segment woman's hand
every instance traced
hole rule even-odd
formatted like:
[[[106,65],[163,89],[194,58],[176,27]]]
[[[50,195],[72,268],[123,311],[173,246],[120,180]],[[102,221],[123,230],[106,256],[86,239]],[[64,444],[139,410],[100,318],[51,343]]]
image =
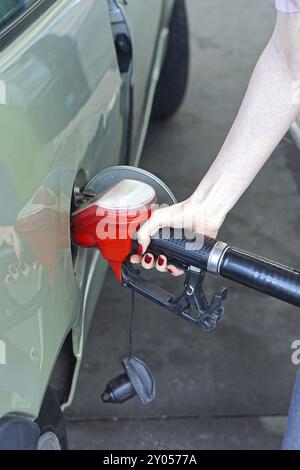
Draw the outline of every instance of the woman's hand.
[[[217,220],[210,211],[208,211],[204,203],[197,201],[197,197],[193,195],[188,199],[180,203],[169,207],[156,210],[148,221],[147,220],[138,232],[138,254],[131,256],[131,262],[138,265],[140,262],[145,269],[151,269],[155,267],[160,272],[169,272],[176,277],[184,273],[173,265],[169,265],[166,256],[160,255],[156,260],[151,253],[147,253],[147,248],[153,235],[161,228],[165,227],[182,228],[199,234],[203,234],[215,238],[219,230],[222,220]]]

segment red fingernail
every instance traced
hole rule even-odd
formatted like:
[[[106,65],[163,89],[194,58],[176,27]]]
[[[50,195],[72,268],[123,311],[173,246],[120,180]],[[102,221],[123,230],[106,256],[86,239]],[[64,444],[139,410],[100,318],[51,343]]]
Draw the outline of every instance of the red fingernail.
[[[172,269],[171,268],[167,268],[167,271],[170,273],[172,273]]]
[[[161,266],[164,264],[164,257],[163,259],[160,255],[158,258],[158,265]]]
[[[137,254],[142,255],[143,253],[143,248],[141,244],[138,244],[137,249]]]
[[[145,259],[145,263],[147,264],[150,264],[152,260],[152,257],[148,255],[146,255],[144,261]]]

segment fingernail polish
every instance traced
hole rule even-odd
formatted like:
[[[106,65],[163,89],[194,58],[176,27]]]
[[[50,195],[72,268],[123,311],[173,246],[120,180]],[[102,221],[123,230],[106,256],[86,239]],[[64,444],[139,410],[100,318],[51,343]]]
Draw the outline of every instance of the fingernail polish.
[[[141,244],[138,244],[137,249],[137,254],[142,255],[143,253],[143,248]]]
[[[144,261],[145,259],[145,263],[147,264],[150,264],[152,260],[152,257],[148,255],[146,255]]]
[[[161,266],[164,264],[164,257],[163,259],[160,255],[158,258],[158,265]]]
[[[168,268],[167,267],[167,271],[170,273],[172,273],[172,269]]]

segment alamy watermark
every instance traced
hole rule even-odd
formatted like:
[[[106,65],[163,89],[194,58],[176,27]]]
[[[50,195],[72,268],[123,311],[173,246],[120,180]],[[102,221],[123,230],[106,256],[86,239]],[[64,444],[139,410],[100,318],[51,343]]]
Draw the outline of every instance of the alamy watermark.
[[[291,347],[294,350],[292,354],[291,359],[292,363],[297,366],[300,365],[300,340],[296,340],[292,342]]]
[[[165,204],[152,204],[150,208],[147,206],[141,206],[135,209],[122,209],[118,211],[111,211],[99,205],[96,210],[96,216],[98,220],[96,227],[97,240],[125,240],[129,238],[136,240],[138,237],[138,232],[141,226],[151,214],[156,227],[164,227],[152,234],[153,239],[161,238],[166,239],[173,238],[179,240],[185,239],[185,250],[198,250],[202,248],[205,242],[205,236],[200,234],[205,232],[205,221],[207,218],[200,219],[198,224],[194,223],[194,213],[190,211],[186,213],[179,214],[172,212],[166,214],[167,220],[164,219],[164,224],[160,225],[159,210],[169,207]],[[190,226],[193,230],[185,228]],[[74,233],[76,240],[76,230]]]
[[[2,80],[0,80],[0,105],[5,105],[7,102],[7,96],[6,83]]]
[[[0,365],[6,365],[6,345],[4,341],[0,340]]]

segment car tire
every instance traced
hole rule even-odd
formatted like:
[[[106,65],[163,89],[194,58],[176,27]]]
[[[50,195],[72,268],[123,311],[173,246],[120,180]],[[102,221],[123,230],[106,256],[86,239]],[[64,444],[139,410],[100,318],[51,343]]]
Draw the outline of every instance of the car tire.
[[[68,446],[66,429],[64,417],[57,397],[55,391],[50,387],[48,387],[43,402],[39,415],[36,421],[40,428],[40,436],[37,445],[37,450],[67,450]]]
[[[165,59],[157,86],[152,109],[151,118],[153,120],[167,119],[172,116],[179,108],[183,100],[187,86],[189,71],[189,32],[185,0],[176,0],[171,18],[169,32],[169,40]]]

